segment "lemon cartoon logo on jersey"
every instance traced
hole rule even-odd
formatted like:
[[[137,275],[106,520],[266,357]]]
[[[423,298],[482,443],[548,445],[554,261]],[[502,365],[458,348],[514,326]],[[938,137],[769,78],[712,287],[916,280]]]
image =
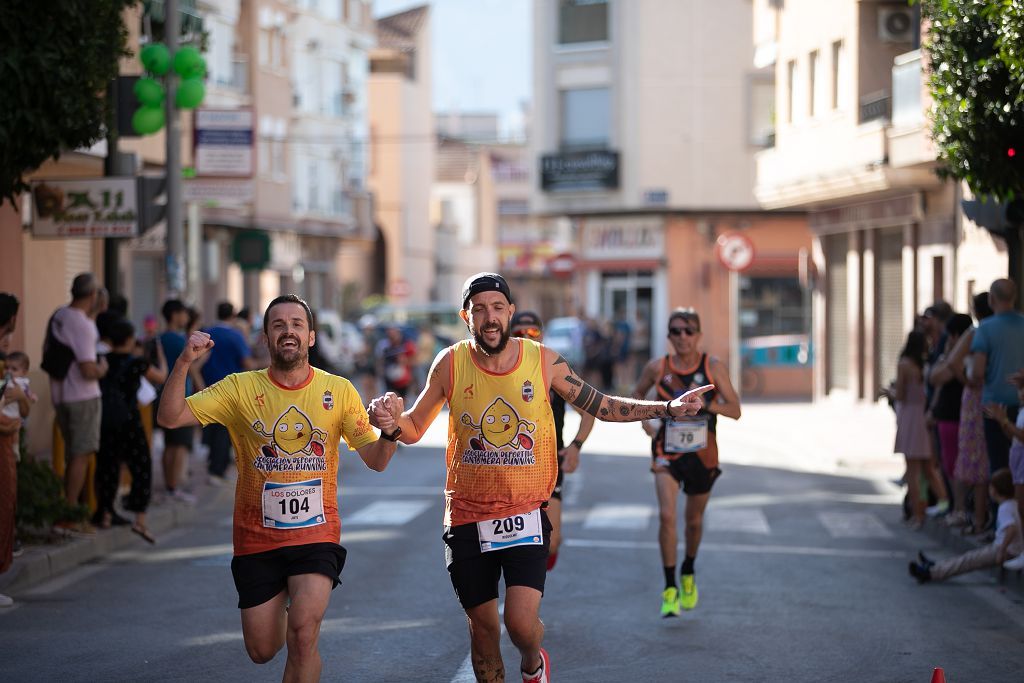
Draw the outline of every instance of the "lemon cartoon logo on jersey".
[[[293,404],[277,418],[270,432],[264,431],[264,423],[258,420],[253,423],[252,428],[259,435],[271,441],[261,446],[262,455],[257,457],[254,462],[256,468],[265,471],[321,471],[326,469],[325,444],[327,433],[313,426],[309,418]]]
[[[474,423],[472,416],[466,412],[460,417],[462,424],[478,431],[478,435],[469,438],[470,448],[465,450],[462,455],[463,462],[469,464],[519,466],[536,464],[533,451],[534,439],[528,435],[537,429],[534,423],[521,419],[513,407],[499,396],[483,413],[478,423]]]

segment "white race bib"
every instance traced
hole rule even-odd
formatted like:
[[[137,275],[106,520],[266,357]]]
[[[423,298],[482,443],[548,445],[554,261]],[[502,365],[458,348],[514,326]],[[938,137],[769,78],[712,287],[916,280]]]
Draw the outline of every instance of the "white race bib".
[[[707,417],[696,417],[694,418],[679,418],[666,421],[664,436],[664,452],[669,453],[685,453],[696,452],[707,447],[708,421]]]
[[[488,552],[523,545],[543,545],[543,539],[540,508],[533,511],[507,517],[482,521],[477,523],[481,552]]]
[[[323,508],[323,488],[321,479],[313,479],[308,481],[287,483],[265,482],[262,499],[263,505],[263,523],[265,527],[289,529],[309,527],[325,523]]]

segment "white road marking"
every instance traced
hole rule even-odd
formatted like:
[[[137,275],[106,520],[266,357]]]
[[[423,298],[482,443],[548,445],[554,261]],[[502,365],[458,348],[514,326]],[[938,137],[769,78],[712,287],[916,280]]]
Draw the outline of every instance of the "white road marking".
[[[833,538],[891,538],[893,534],[878,517],[871,513],[863,512],[820,512],[817,517]]]
[[[407,523],[419,515],[432,505],[432,501],[378,500],[350,515],[343,515],[342,520],[343,525],[399,526]]]
[[[767,535],[771,533],[767,519],[763,511],[759,508],[724,508],[720,509],[708,509],[706,516],[705,525],[708,530],[730,532],[749,533]]]
[[[25,592],[25,596],[42,596],[52,594],[71,586],[105,569],[104,565],[96,564],[91,564],[79,567],[63,575],[47,581]]]
[[[418,495],[443,496],[444,490],[443,486],[349,486],[342,484],[339,487],[339,498],[343,498],[350,495],[370,495],[374,496],[389,495]]]
[[[653,506],[645,504],[599,504],[592,507],[583,524],[584,529],[646,529],[653,513]]]
[[[368,633],[417,628],[436,628],[438,620],[430,619],[398,620],[384,621],[345,617],[324,619],[320,629],[321,633],[337,632],[352,633]],[[188,647],[216,645],[233,642],[240,642],[244,639],[241,630],[231,630],[188,638],[182,641],[182,645]]]
[[[774,554],[812,556],[864,558],[906,559],[907,554],[905,550],[844,549],[815,547],[745,544],[712,543],[702,542],[701,550],[759,554]],[[658,549],[657,541],[642,542],[632,541],[617,541],[597,539],[580,539],[568,538],[563,541],[567,546],[587,548],[626,549]]]

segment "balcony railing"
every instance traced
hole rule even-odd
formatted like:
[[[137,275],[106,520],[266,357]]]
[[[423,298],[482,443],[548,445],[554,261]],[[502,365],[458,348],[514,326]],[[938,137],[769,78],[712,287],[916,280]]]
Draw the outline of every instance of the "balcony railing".
[[[892,97],[892,119],[893,125],[899,127],[920,124],[924,118],[924,111],[922,97],[924,79],[921,51],[915,50],[910,52],[899,55],[895,58],[892,73],[893,92]]]
[[[890,96],[888,91],[883,90],[861,96],[859,106],[859,121],[862,123],[880,119],[887,119],[889,116]]]

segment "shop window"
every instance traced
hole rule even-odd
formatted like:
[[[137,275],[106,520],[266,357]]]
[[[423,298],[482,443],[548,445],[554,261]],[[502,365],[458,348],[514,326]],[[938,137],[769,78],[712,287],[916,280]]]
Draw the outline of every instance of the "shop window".
[[[740,278],[740,337],[744,339],[774,335],[803,335],[809,333],[809,314],[804,291],[797,277],[771,277],[752,276]]]

